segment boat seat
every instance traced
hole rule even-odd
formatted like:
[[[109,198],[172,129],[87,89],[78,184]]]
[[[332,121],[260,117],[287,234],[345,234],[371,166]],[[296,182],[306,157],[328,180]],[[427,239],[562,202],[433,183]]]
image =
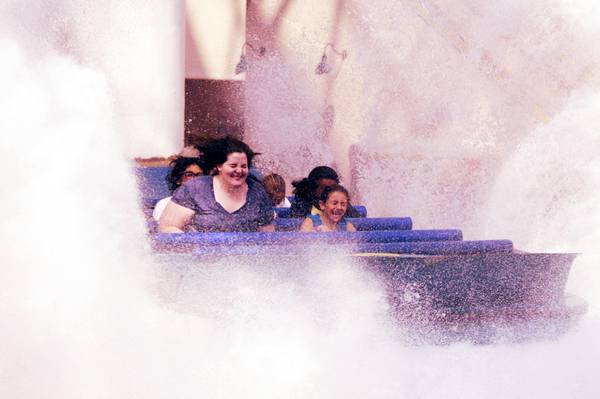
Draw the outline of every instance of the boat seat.
[[[389,230],[412,230],[412,219],[409,217],[381,218],[366,218],[352,218],[346,219],[355,226],[358,231]],[[299,218],[278,218],[273,221],[277,231],[298,231],[303,219]]]
[[[154,201],[153,207],[158,200],[171,195],[166,179],[166,177],[170,171],[170,167],[135,167],[134,172],[136,176],[139,189],[141,193],[141,197],[144,198],[144,205],[146,206],[147,201]]]
[[[425,255],[460,255],[490,253],[509,253],[513,251],[513,243],[508,240],[483,240],[479,241],[452,241],[376,243],[347,243],[335,245],[336,253],[346,252],[356,254],[402,254]],[[263,245],[220,246],[199,246],[194,248],[193,253],[197,255],[206,256],[293,256],[314,254],[318,247],[298,244],[281,246],[282,245]],[[330,251],[325,245],[323,248]]]
[[[277,215],[277,218],[290,218],[290,208],[275,208],[275,211]],[[359,215],[359,217],[367,217],[367,210],[366,206],[360,205],[352,205]]]
[[[291,232],[278,232],[274,233],[256,232],[247,233],[231,232],[197,233],[187,233],[179,234],[159,233],[154,235],[154,242],[158,247],[181,246],[215,246],[270,245],[291,245],[295,244],[308,245],[319,243],[337,244],[342,243],[384,243],[426,241],[462,241],[462,231],[453,229],[445,230],[398,230],[376,231],[360,231],[352,233],[346,232],[330,232],[326,233],[318,232],[311,233]]]

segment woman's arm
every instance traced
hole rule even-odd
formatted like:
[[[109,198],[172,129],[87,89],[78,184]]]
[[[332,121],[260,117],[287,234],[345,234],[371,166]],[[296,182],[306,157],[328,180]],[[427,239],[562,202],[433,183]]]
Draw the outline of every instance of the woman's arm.
[[[258,231],[261,232],[275,232],[275,226],[272,222],[271,224],[269,224],[261,226],[258,227]]]
[[[177,204],[172,201],[169,201],[159,220],[159,226],[158,228],[159,232],[168,233],[182,233],[184,228],[191,220],[195,212],[190,209]]]
[[[356,232],[357,230],[354,225],[350,222],[347,222],[346,227],[346,231],[351,232]]]
[[[313,221],[309,218],[305,218],[300,226],[299,231],[302,232],[313,232],[314,230],[314,226]]]

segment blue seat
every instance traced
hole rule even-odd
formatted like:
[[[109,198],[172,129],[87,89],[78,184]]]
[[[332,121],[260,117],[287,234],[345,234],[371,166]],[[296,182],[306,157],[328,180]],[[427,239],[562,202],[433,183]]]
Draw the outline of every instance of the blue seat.
[[[353,233],[341,232],[323,233],[319,232],[311,233],[289,232],[265,233],[261,232],[245,233],[230,232],[173,234],[161,233],[154,235],[154,242],[158,247],[199,246],[231,246],[254,245],[290,245],[295,244],[306,245],[318,243],[384,243],[426,241],[457,241],[462,240],[462,232],[458,230],[390,230],[386,231],[361,231]]]
[[[135,173],[137,180],[139,189],[141,193],[141,197],[144,198],[144,204],[145,206],[147,201],[154,201],[155,204],[160,199],[171,195],[166,179],[170,169],[169,167],[135,167]]]
[[[397,218],[350,218],[348,219],[356,228],[359,231],[388,230],[412,230],[412,221],[410,217],[399,217]],[[277,231],[297,231],[303,219],[295,218],[277,218],[274,222]]]
[[[400,217],[396,218],[350,218],[346,220],[351,221],[358,231],[374,231],[397,230],[412,230],[412,219],[409,217]],[[291,232],[298,231],[303,219],[297,218],[278,218],[273,221],[277,232]],[[157,201],[151,200],[144,200],[144,209],[152,209]],[[149,225],[149,231],[156,232],[156,225]]]
[[[513,251],[513,243],[508,240],[486,240],[482,241],[440,241],[381,243],[352,243],[335,244],[336,253],[364,253],[434,255],[461,255],[485,253],[509,253]],[[304,244],[282,245],[273,245],[267,244],[263,245],[221,246],[199,246],[194,248],[193,253],[197,255],[207,256],[294,256],[312,254],[317,250],[313,242],[313,246]]]
[[[274,208],[277,218],[290,218],[290,208]]]
[[[290,208],[275,208],[275,212],[276,212],[278,218],[290,218]],[[354,209],[358,212],[360,218],[361,217],[367,217],[367,210],[365,206],[361,205],[353,205]]]

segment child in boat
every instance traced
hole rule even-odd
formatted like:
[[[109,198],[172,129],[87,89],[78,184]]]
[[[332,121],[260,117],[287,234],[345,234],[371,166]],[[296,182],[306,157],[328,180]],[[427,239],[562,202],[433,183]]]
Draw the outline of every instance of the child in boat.
[[[316,214],[320,213],[319,206],[319,202],[322,193],[325,188],[332,185],[340,184],[339,178],[337,172],[329,166],[319,166],[312,169],[307,178],[291,182],[294,188],[293,193],[295,197],[291,204],[290,217],[306,217],[312,214]],[[359,215],[352,205],[348,204],[346,217],[358,217]]]
[[[351,222],[347,221],[345,216],[347,211],[350,198],[347,190],[339,184],[335,184],[327,187],[322,192],[319,202],[319,207],[321,211],[319,214],[312,214],[305,218],[300,227],[300,231],[305,232],[327,232],[342,231],[355,232],[356,229]]]
[[[291,205],[289,201],[285,195],[285,181],[281,175],[273,173],[263,177],[262,182],[265,190],[271,199],[274,207],[278,207],[289,208]]]
[[[170,191],[173,192],[183,184],[190,180],[203,174],[203,170],[200,166],[202,161],[197,157],[188,157],[182,155],[170,162],[171,169],[169,173],[166,177]],[[171,199],[171,195],[157,202],[153,211],[153,219],[158,222],[162,213]]]

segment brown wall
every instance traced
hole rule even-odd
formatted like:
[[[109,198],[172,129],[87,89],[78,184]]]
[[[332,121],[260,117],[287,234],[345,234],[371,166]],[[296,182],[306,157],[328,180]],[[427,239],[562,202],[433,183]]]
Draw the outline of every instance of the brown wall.
[[[206,139],[231,135],[242,139],[244,130],[244,82],[239,80],[186,79],[185,84],[185,144],[190,145]]]
[[[186,17],[185,22],[185,50],[186,54],[185,73],[184,138],[185,145],[193,144],[206,139],[230,135],[242,138],[244,130],[244,111],[243,74],[235,75],[235,67],[240,58],[241,48],[245,40],[246,22],[246,0],[217,1],[211,0],[185,0]]]

